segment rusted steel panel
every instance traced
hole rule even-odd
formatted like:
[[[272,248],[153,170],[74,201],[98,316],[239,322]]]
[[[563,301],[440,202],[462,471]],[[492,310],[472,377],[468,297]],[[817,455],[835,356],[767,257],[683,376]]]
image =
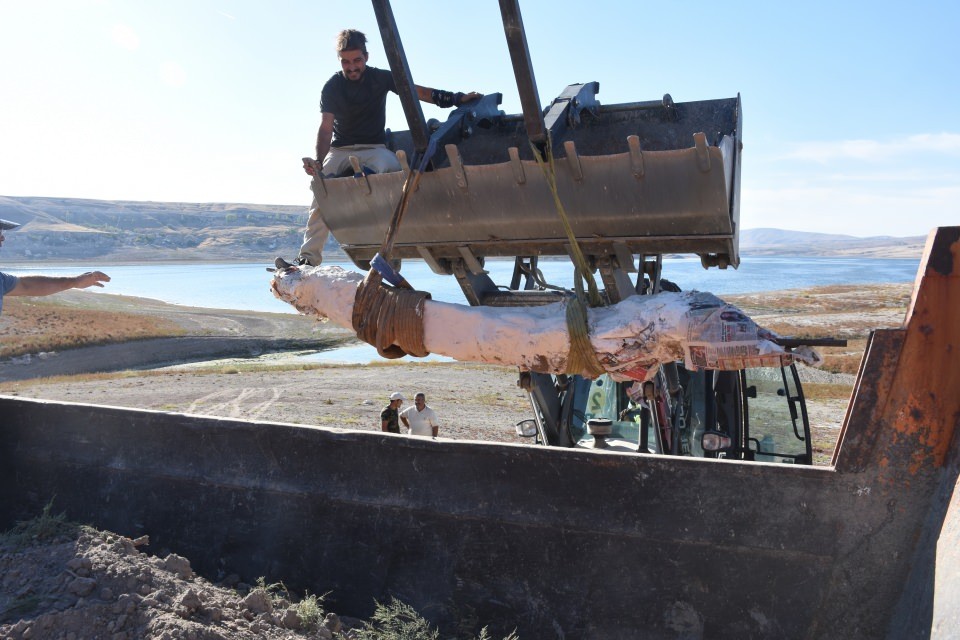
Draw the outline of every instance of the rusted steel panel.
[[[871,459],[882,468],[906,466],[908,474],[918,474],[922,469],[943,467],[960,414],[960,299],[960,227],[941,228],[929,237],[904,325],[902,338],[894,338],[894,332],[876,332],[870,344],[834,460],[838,470],[854,472],[862,470]]]
[[[960,628],[960,491],[956,491],[960,468],[960,439],[955,438],[947,464],[940,474],[941,480],[936,492],[914,555],[911,561],[911,570],[899,602],[893,612],[890,626],[887,631],[886,638],[926,638],[953,639]]]
[[[872,623],[863,613],[876,608],[871,615],[881,615],[891,627],[905,623],[902,609],[894,619],[892,604],[903,600],[907,591],[929,607],[933,594],[907,579],[934,560],[930,545],[943,519],[938,513],[938,491],[952,490],[956,478],[950,479],[946,469],[947,458],[960,422],[960,368],[957,357],[960,347],[960,323],[956,323],[960,293],[958,228],[946,228],[930,234],[904,328],[887,334],[876,333],[862,371],[836,457],[836,470],[851,482],[851,489],[880,503],[871,518],[883,515],[890,520],[864,526],[861,542],[841,555],[827,592],[832,595],[818,609],[811,626],[813,637],[830,633],[841,618],[849,617],[848,623],[862,630]],[[860,583],[866,601],[863,608],[856,609],[839,595],[861,590]],[[900,349],[895,344],[896,332],[902,332]],[[883,529],[888,537],[876,535]]]
[[[899,329],[890,330],[886,329],[872,332],[865,353],[832,461],[837,470],[843,472],[861,472],[872,460],[874,446],[884,429],[881,422],[886,406],[889,390],[893,383],[904,338],[904,331]],[[858,425],[853,429],[849,428],[851,424]]]
[[[960,441],[956,441],[949,471],[946,476],[941,494],[948,506],[941,526],[935,519],[931,519],[932,544],[927,547],[928,553],[935,553],[935,575],[923,574],[924,580],[914,587],[917,591],[932,584],[935,595],[933,610],[931,614],[931,638],[943,640],[952,640],[960,629],[960,490],[956,490],[957,479],[960,475]]]

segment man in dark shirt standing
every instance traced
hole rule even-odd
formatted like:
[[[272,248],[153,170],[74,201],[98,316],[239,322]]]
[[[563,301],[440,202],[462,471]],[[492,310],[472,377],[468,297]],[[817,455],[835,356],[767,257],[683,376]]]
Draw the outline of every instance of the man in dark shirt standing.
[[[401,171],[401,166],[394,153],[385,147],[386,98],[389,92],[397,93],[392,73],[387,70],[367,66],[369,55],[366,48],[367,37],[361,32],[350,28],[339,32],[336,41],[336,49],[342,70],[330,78],[323,87],[320,104],[322,117],[316,140],[316,160],[304,158],[304,171],[314,177],[319,170],[326,176],[338,176],[345,172],[352,172],[349,157],[356,156],[366,172],[378,173]],[[330,232],[319,212],[318,202],[314,198],[297,264],[318,266],[322,260],[322,250]],[[478,93],[455,93],[414,85],[419,100],[444,108],[455,107],[483,96]],[[285,268],[288,264],[278,259],[277,268]]]
[[[387,407],[382,410],[381,415],[381,428],[383,432],[387,432],[400,434],[399,421],[399,409],[404,400],[403,396],[399,392],[395,392],[390,395],[390,401]]]

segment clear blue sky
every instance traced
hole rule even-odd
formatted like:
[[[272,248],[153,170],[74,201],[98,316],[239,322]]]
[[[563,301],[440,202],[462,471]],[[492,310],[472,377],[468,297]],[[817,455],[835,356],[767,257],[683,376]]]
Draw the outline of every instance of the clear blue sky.
[[[907,2],[666,2],[597,0],[585,3],[520,0],[541,101],[546,106],[567,84],[597,80],[603,104],[656,99],[669,92],[676,101],[743,96],[744,144],[741,218],[744,227],[769,227],[859,235],[921,235],[938,225],[960,224],[960,2],[937,0]],[[278,0],[0,0],[0,195],[172,201],[309,204],[308,183],[299,158],[313,154],[321,85],[339,67],[331,44],[338,29],[354,26],[370,36],[371,65],[388,68],[372,7],[364,1]],[[416,83],[457,91],[501,92],[506,113],[520,111],[497,3],[394,0],[393,9]],[[388,127],[406,129],[397,96],[389,98]],[[425,104],[427,118],[444,114]]]

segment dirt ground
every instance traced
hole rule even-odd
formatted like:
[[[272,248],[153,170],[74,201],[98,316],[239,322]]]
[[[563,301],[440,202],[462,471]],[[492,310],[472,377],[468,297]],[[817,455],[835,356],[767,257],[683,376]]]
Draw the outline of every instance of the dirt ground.
[[[141,551],[149,546],[149,539],[135,540],[86,528],[26,544],[0,543],[0,571],[3,575],[0,592],[0,638],[80,640],[84,639],[137,640],[144,638],[171,640],[281,638],[332,638],[331,628],[324,633],[317,630],[325,621],[321,615],[313,628],[304,629],[295,606],[285,599],[273,599],[265,589],[257,590],[249,585],[215,585],[193,574],[188,560],[174,554],[149,555]],[[336,616],[330,616],[329,625],[336,630]]]
[[[280,583],[267,583],[262,577],[253,585],[240,582],[236,575],[228,575],[215,584],[193,573],[189,560],[163,549],[152,549],[147,535],[134,539],[65,522],[56,516],[46,513],[0,536],[0,638],[14,640],[234,640],[273,639],[368,640],[378,637],[436,639],[435,632],[417,613],[407,618],[395,616],[390,619],[411,628],[417,623],[423,633],[400,635],[380,633],[389,627],[380,623],[339,616],[325,608],[323,594],[292,594]]]
[[[235,360],[226,360],[200,370],[182,366],[147,372],[131,372],[115,378],[51,382],[23,382],[0,385],[1,393],[55,400],[161,410],[222,417],[334,427],[380,430],[380,412],[388,403],[388,395],[397,390],[405,395],[409,407],[415,393],[422,390],[441,421],[440,437],[518,442],[514,424],[531,416],[526,394],[516,386],[517,373],[510,369],[488,366],[450,363],[428,363],[369,365],[329,365],[307,370],[244,365]]]

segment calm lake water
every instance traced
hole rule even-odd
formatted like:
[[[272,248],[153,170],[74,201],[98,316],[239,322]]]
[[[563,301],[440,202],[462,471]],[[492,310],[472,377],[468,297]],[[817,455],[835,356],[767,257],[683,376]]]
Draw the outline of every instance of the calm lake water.
[[[663,276],[675,282],[684,290],[709,291],[718,295],[787,289],[838,284],[913,282],[920,259],[785,258],[769,257],[745,257],[737,270],[702,269],[699,259],[664,259]],[[151,298],[171,303],[199,307],[294,313],[290,306],[275,299],[268,288],[272,275],[265,270],[266,264],[235,263],[203,264],[158,264],[105,266],[100,269],[111,276],[111,282],[99,292]],[[454,277],[436,275],[422,261],[406,261],[401,272],[416,288],[432,292],[433,299],[446,302],[466,303]],[[75,274],[93,268],[88,265],[65,266],[53,263],[28,267],[19,266],[3,270],[22,275],[37,273],[51,275]],[[548,283],[570,287],[574,270],[569,262],[541,262],[540,267]],[[513,261],[487,260],[486,267],[497,284],[508,285],[512,274]],[[330,262],[347,269],[359,270],[350,262]]]
[[[698,259],[664,259],[663,276],[677,283],[682,289],[708,291],[719,295],[801,288],[821,285],[913,282],[920,259],[799,258],[744,257],[738,270],[703,269]],[[295,313],[292,307],[274,298],[269,289],[271,274],[265,270],[266,264],[235,263],[203,264],[159,264],[103,266],[102,270],[111,276],[111,283],[98,292],[151,298],[174,304],[210,308]],[[431,292],[434,300],[465,304],[465,299],[454,277],[436,275],[422,261],[406,261],[401,272],[414,287]],[[360,345],[304,356],[309,361],[362,363],[380,359],[373,347]],[[17,267],[3,270],[20,275],[35,274],[58,275],[75,274],[93,268],[88,265],[45,264],[28,267]],[[573,268],[569,262],[552,261],[541,263],[540,267],[548,283],[568,287],[572,286]],[[486,267],[495,283],[509,285],[514,262],[506,260],[487,260]],[[330,262],[348,269],[360,271],[350,262]],[[431,356],[427,359],[448,360],[440,357]]]

